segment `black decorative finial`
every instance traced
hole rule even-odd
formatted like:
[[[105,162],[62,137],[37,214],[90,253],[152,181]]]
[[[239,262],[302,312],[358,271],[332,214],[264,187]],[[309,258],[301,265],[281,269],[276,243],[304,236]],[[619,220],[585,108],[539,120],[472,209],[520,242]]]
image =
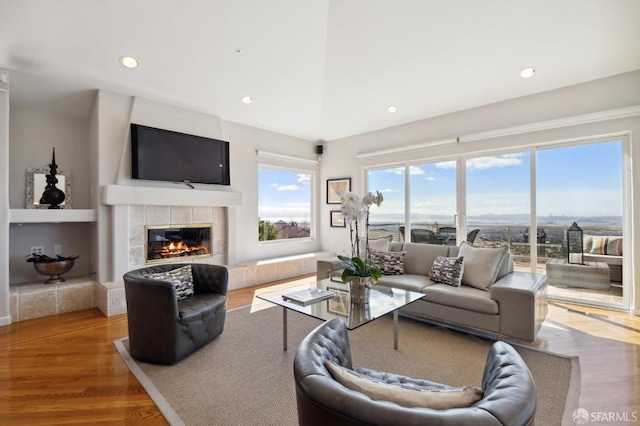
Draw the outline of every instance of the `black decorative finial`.
[[[65,193],[56,187],[58,180],[56,177],[57,169],[57,165],[55,161],[55,147],[53,147],[52,161],[50,165],[50,173],[46,177],[47,184],[40,200],[40,204],[49,204],[49,209],[60,209],[59,204],[65,201]]]

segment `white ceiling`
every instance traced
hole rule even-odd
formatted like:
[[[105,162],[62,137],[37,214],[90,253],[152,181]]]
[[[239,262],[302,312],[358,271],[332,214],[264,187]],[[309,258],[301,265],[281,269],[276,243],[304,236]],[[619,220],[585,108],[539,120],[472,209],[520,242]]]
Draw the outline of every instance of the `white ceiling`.
[[[640,69],[640,0],[447,0],[0,0],[0,68],[9,69],[11,106],[52,112],[87,119],[97,88],[158,100],[216,115],[224,119],[311,140],[330,140]],[[117,62],[122,55],[136,56],[141,66],[134,70],[126,69]],[[521,79],[518,72],[528,65],[539,70],[533,78]],[[243,95],[252,95],[254,102],[246,106],[240,100]],[[395,104],[399,112],[389,115],[386,108]]]

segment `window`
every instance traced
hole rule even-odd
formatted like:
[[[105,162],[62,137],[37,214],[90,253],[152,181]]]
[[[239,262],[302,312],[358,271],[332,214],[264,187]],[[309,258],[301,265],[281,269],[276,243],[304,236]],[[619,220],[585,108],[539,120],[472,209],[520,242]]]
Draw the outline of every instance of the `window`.
[[[258,237],[259,241],[307,238],[311,236],[311,196],[313,184],[313,174],[308,172],[301,172],[261,166],[258,169],[258,212],[259,218]]]
[[[405,172],[404,167],[397,167],[384,169],[369,170],[367,174],[368,190],[374,193],[378,191],[383,194],[384,200],[380,207],[375,207],[370,209],[369,222],[369,238],[373,239],[392,235],[394,240],[402,240],[401,234],[404,230],[405,191]]]
[[[454,218],[457,212],[457,161],[445,161],[435,163],[415,165],[409,166],[410,182],[410,217],[412,241],[420,241],[441,244],[456,245],[456,230]],[[434,231],[436,235],[423,231],[424,229]]]

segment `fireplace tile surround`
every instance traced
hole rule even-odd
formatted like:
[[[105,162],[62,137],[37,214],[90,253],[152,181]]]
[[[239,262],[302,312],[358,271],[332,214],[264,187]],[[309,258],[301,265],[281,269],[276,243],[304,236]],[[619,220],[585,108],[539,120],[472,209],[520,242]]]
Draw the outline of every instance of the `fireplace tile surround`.
[[[128,269],[132,270],[147,266],[145,260],[145,226],[154,226],[167,225],[171,226],[199,224],[211,224],[212,228],[211,253],[213,257],[206,259],[197,259],[199,263],[219,264],[223,265],[227,263],[226,249],[227,243],[226,207],[192,206],[129,206],[128,213],[128,233],[129,237],[128,244]],[[186,258],[174,258],[166,262],[185,262],[190,263],[193,261]],[[114,243],[120,245],[119,241]]]

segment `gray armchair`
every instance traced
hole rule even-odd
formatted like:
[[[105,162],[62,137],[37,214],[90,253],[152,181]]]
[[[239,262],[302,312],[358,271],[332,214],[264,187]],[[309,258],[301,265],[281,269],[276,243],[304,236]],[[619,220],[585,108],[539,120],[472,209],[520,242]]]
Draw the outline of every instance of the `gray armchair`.
[[[226,314],[228,271],[224,266],[201,264],[191,264],[194,287],[194,294],[188,298],[178,301],[176,297],[176,289],[170,282],[151,279],[147,275],[154,273],[164,272],[189,265],[172,263],[144,268],[128,272],[124,276],[125,290],[127,306],[130,352],[133,358],[145,362],[170,365],[174,364],[206,344],[222,333]]]
[[[320,325],[307,336],[300,345],[294,359],[294,370],[299,424],[304,426],[345,425],[383,425],[400,424],[408,426],[427,425],[455,426],[468,425],[503,425],[516,426],[533,424],[536,406],[536,396],[532,377],[524,361],[511,346],[503,342],[494,343],[487,357],[482,384],[483,397],[469,407],[438,410],[426,408],[407,408],[391,402],[372,399],[362,393],[347,388],[332,378],[324,363],[327,359],[347,368],[352,368],[351,352],[346,327],[341,319],[336,318]],[[402,383],[416,380],[383,372],[376,377],[394,376]]]

